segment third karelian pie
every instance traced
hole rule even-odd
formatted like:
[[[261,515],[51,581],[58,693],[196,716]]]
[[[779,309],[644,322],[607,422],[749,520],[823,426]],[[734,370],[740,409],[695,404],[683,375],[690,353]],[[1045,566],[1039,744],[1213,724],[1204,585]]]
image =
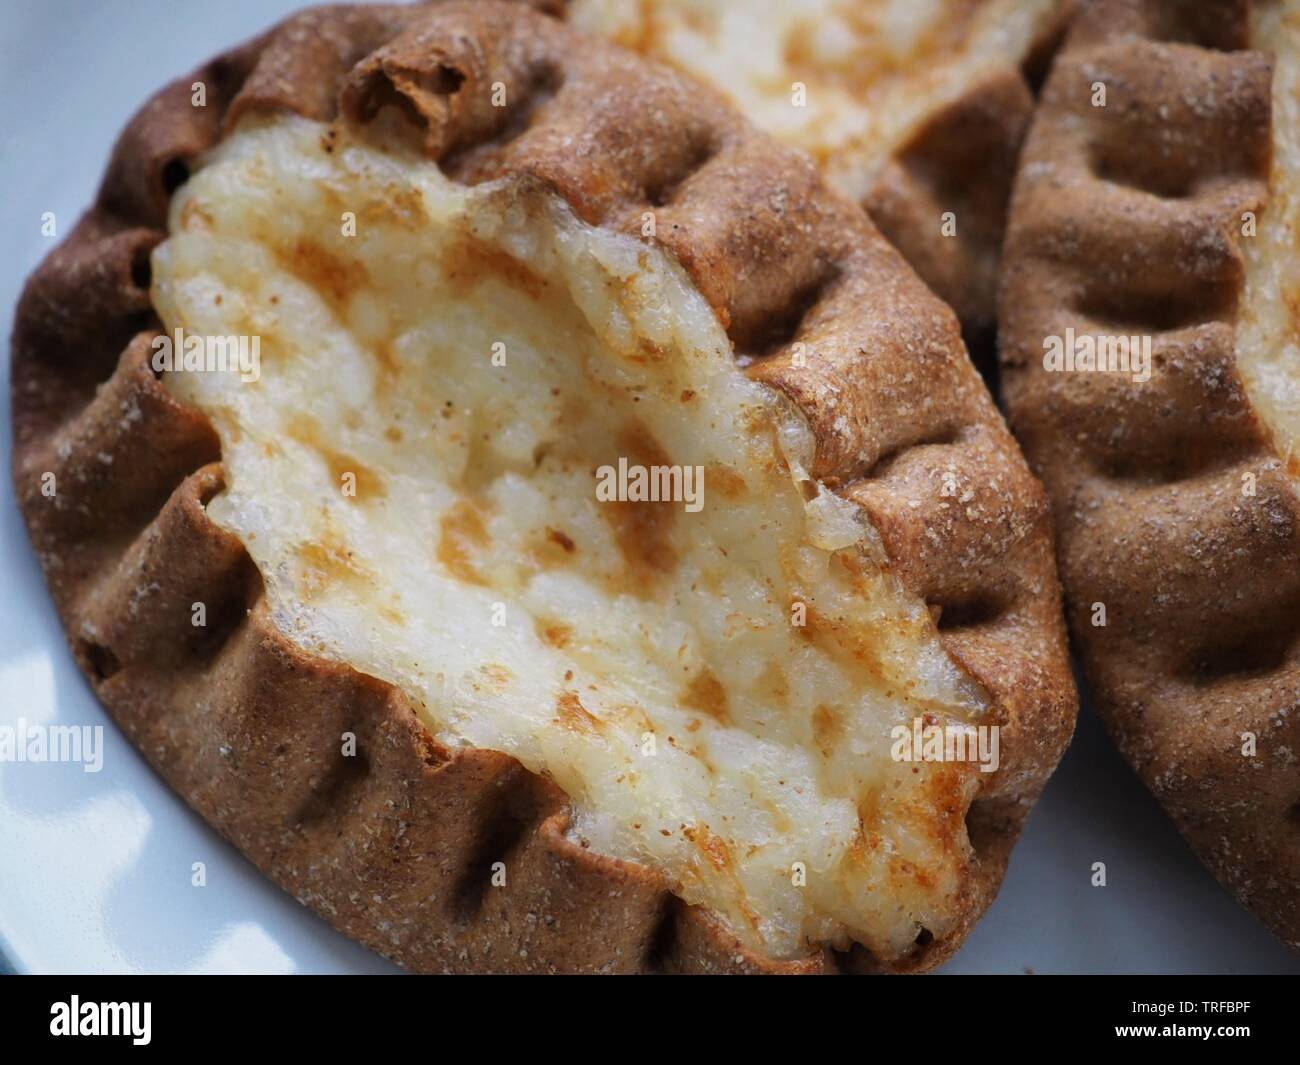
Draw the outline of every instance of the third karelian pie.
[[[868,210],[874,222],[930,286],[956,311],[977,360],[993,347],[998,259],[1017,152],[1033,108],[1033,91],[1073,9],[1073,0],[614,0],[566,0],[564,13],[573,24],[673,65],[722,91],[758,126],[821,164],[833,187]]]
[[[1300,467],[1300,10],[1297,0],[1242,2],[1104,0],[1086,5],[1047,84],[1025,149],[1012,206],[1001,297],[1003,377],[1013,424],[1053,497],[1070,618],[1103,714],[1117,742],[1201,856],[1232,891],[1292,947],[1300,945]],[[1084,359],[1072,369],[1056,370],[1057,345]]]
[[[123,132],[95,206],[28,283],[14,333],[15,474],[23,510],[77,659],[124,730],[179,792],[269,875],[344,931],[414,969],[471,971],[897,971],[930,967],[956,948],[992,897],[1021,824],[1068,739],[1074,714],[1046,504],[963,349],[957,323],[853,205],[829,191],[814,166],[756,131],[706,88],[520,6],[486,2],[309,10],[160,92]],[[896,734],[997,725],[993,759],[900,761]],[[668,501],[638,498],[635,471],[673,470]],[[609,502],[599,487],[617,469],[621,491]]]

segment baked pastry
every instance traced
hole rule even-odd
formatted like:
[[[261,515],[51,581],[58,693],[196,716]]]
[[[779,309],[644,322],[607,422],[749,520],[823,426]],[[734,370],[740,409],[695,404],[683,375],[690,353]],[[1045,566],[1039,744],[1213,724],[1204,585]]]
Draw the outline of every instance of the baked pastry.
[[[123,132],[95,207],[31,279],[16,316],[14,371],[17,494],[77,658],[120,725],[180,794],[270,876],[345,932],[413,969],[472,971],[800,971],[924,969],[953,951],[992,897],[1019,827],[1068,739],[1074,714],[1045,501],[963,350],[956,322],[853,205],[829,192],[812,164],[766,139],[705,88],[515,4],[461,3],[309,10],[158,94]],[[964,737],[997,726],[992,759],[896,761],[914,726]]]
[[[784,142],[805,151],[821,165],[834,186],[867,209],[878,227],[941,298],[956,310],[975,360],[993,362],[998,258],[1019,145],[1033,109],[1033,92],[1068,21],[1073,0],[941,0],[922,3],[893,0],[822,0],[813,4],[743,0],[566,0],[566,16],[573,24],[678,67],[724,92],[755,123]]]
[[[1300,501],[1296,487],[1297,365],[1297,106],[1300,101],[1300,5],[1293,0],[1257,3],[1100,0],[1085,6],[1048,81],[1024,153],[1012,203],[1001,298],[1003,379],[1013,426],[1052,495],[1070,618],[1099,707],[1116,741],[1199,854],[1231,891],[1292,946],[1300,945],[1300,770],[1300,644]]]

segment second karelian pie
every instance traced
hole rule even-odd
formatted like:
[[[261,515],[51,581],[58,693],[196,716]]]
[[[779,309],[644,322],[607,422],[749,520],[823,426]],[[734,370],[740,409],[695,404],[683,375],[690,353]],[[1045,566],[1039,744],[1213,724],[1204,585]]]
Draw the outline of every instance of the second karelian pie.
[[[992,357],[999,252],[1018,149],[1033,110],[1034,92],[1073,9],[1073,0],[614,0],[567,0],[562,8],[572,24],[670,64],[722,91],[756,126],[810,155],[842,194],[865,207],[876,224],[932,289],[956,311],[975,358]]]
[[[1001,300],[1003,377],[1013,424],[1053,497],[1070,618],[1101,710],[1116,741],[1198,852],[1230,890],[1291,946],[1300,946],[1300,464],[1300,1],[1099,0],[1085,5],[1049,80],[1026,147],[1012,205]]]
[[[853,205],[831,193],[811,163],[762,136],[706,88],[517,5],[486,2],[309,10],[163,90],[126,127],[94,208],[28,282],[14,336],[15,475],[24,514],[77,659],[124,730],[183,797],[270,876],[345,932],[412,968],[434,971],[900,971],[931,967],[957,947],[992,898],[1021,825],[1067,741],[1075,716],[1045,502],[963,349],[957,323]],[[1000,737],[991,758],[901,760],[897,743],[917,728]],[[667,471],[660,502],[632,487],[638,471]]]

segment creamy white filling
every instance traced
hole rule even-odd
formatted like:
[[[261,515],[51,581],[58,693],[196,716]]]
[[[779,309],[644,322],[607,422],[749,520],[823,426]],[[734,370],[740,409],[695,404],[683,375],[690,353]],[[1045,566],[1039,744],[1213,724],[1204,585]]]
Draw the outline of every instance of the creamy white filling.
[[[568,18],[580,28],[668,62],[718,87],[758,126],[813,156],[843,192],[858,201],[866,195],[881,165],[903,148],[928,119],[992,75],[1019,66],[1046,24],[1058,0],[785,0],[775,3],[746,0],[571,0]]]
[[[1245,283],[1237,329],[1237,363],[1252,403],[1273,435],[1275,445],[1293,473],[1300,473],[1300,180],[1300,0],[1262,0],[1252,6],[1252,44],[1274,54],[1272,134],[1274,151],[1267,204],[1258,217],[1255,236],[1244,235],[1240,243],[1246,263]]]
[[[886,958],[907,950],[922,926],[938,936],[951,925],[969,852],[963,817],[979,776],[975,765],[892,761],[890,729],[928,713],[937,724],[978,719],[986,697],[944,654],[927,608],[883,569],[879,537],[861,512],[808,479],[811,432],[784,399],[740,373],[717,317],[677,263],[657,248],[582,224],[558,200],[497,183],[467,189],[401,145],[380,150],[345,130],[290,117],[244,122],[174,198],[168,239],[153,253],[154,300],[168,330],[260,338],[259,379],[218,372],[169,372],[167,386],[208,413],[221,436],[227,485],[207,511],[243,540],[262,573],[276,622],[299,646],[395,684],[413,699],[441,743],[501,750],[553,778],[574,801],[573,835],[597,852],[659,868],[683,898],[719,911],[745,942],[780,956],[802,956],[813,944],[861,942]],[[629,464],[704,467],[703,508],[692,514],[682,502],[600,502],[597,469]]]

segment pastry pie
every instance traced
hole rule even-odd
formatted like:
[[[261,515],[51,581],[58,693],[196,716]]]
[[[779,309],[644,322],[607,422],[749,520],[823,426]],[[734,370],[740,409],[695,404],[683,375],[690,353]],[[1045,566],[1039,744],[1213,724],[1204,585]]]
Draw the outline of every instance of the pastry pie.
[[[1073,8],[1072,0],[819,0],[807,2],[739,0],[566,0],[570,22],[673,65],[719,88],[759,127],[816,159],[836,189],[867,208],[876,224],[932,288],[956,310],[977,360],[992,347],[999,253],[1018,148],[1033,109],[1033,92]]]
[[[993,896],[1019,828],[1069,737],[1074,713],[1046,503],[963,349],[957,323],[853,204],[835,195],[807,159],[768,140],[707,88],[517,4],[455,2],[417,7],[324,8],[305,12],[159,93],[126,127],[95,206],[28,282],[14,336],[16,479],[25,517],[78,660],[120,725],[180,794],[271,877],[342,930],[409,967],[429,971],[900,971],[931,967],[955,949]],[[928,756],[911,738],[978,739],[979,757]]]
[[[1024,152],[1012,206],[1001,297],[1003,378],[1013,424],[1053,497],[1069,616],[1110,732],[1191,843],[1227,887],[1293,946],[1300,945],[1300,592],[1300,497],[1297,493],[1297,432],[1300,428],[1300,342],[1296,314],[1300,280],[1300,3],[1290,0],[1253,3],[1104,0],[1086,6],[1052,72]]]

